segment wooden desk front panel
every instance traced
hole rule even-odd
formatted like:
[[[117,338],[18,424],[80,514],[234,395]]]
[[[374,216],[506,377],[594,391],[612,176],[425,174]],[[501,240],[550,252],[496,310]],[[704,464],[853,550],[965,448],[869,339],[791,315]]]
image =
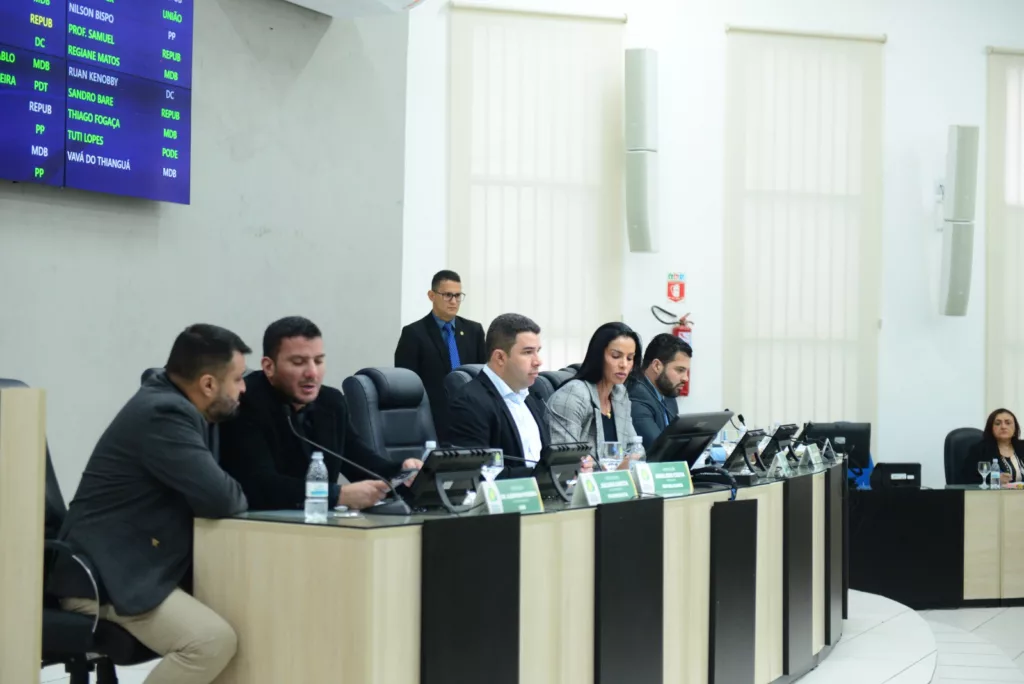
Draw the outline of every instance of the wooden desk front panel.
[[[0,391],[0,684],[21,684],[38,680],[42,645],[42,605],[45,475],[45,395],[42,390],[17,388]]]
[[[709,621],[710,543],[711,539],[710,510],[714,503],[729,500],[728,492],[665,500],[664,511],[664,583],[663,670],[665,684],[708,684],[709,636]]]
[[[756,646],[756,667],[754,684],[769,684],[783,675],[783,608],[782,604],[783,590],[783,484],[781,482],[738,490],[737,500],[758,500],[757,563]]]
[[[825,494],[825,480],[827,473],[813,474],[813,501],[812,506],[813,516],[812,525],[813,547],[813,613],[812,632],[813,636],[812,653],[817,654],[825,647],[825,625],[826,615],[825,600],[825,557],[826,553],[825,516],[826,499]]]
[[[197,520],[195,528],[195,590],[197,598],[223,616],[238,632],[238,654],[215,682],[219,684],[279,684],[283,682],[329,681],[333,684],[415,684],[419,681],[420,619],[420,526],[367,530],[236,520]]]
[[[999,599],[1002,595],[1001,560],[1001,533],[1003,500],[1003,492],[977,491],[966,491],[964,495],[964,577],[963,600]]]

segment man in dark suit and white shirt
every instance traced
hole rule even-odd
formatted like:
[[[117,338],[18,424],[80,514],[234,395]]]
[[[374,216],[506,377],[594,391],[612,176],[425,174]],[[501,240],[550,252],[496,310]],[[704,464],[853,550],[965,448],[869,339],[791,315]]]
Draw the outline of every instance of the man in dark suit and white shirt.
[[[457,315],[465,295],[462,291],[460,275],[452,271],[443,269],[433,277],[428,297],[432,303],[432,311],[422,319],[404,327],[394,354],[394,365],[417,372],[428,396],[439,441],[451,441],[448,432],[448,402],[443,385],[445,377],[453,370],[461,365],[487,363],[484,331],[480,324]]]
[[[528,392],[540,372],[540,328],[529,318],[516,314],[503,314],[494,319],[488,329],[486,340],[489,357],[483,371],[461,389],[451,404],[451,442],[457,446],[501,448],[504,455],[514,457],[506,462],[506,469],[532,468],[540,458],[542,449],[550,444],[544,403]]]
[[[676,398],[681,387],[688,380],[692,349],[689,344],[674,335],[663,333],[653,338],[644,353],[643,373],[639,379],[628,381],[627,388],[631,401],[631,415],[634,428],[643,441],[645,449],[650,449],[661,433],[678,415],[678,406]]]
[[[216,678],[236,653],[237,635],[226,621],[181,588],[190,584],[193,521],[195,517],[220,518],[244,512],[248,506],[239,484],[221,469],[212,450],[212,426],[234,414],[244,389],[245,355],[251,351],[236,334],[215,325],[195,324],[176,338],[164,371],[151,376],[121,410],[99,440],[89,460],[58,537],[90,559],[98,576],[100,599],[98,606],[89,577],[73,560],[61,556],[56,565],[49,586],[66,610],[99,616],[118,624],[163,659],[145,680],[149,684],[207,684]]]

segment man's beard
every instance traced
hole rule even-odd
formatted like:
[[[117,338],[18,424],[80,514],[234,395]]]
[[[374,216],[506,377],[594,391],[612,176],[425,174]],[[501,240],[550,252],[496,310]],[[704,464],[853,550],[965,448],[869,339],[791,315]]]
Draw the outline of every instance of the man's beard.
[[[655,385],[658,390],[664,397],[671,398],[677,396],[680,385],[673,385],[667,376],[666,372],[664,371],[655,379]]]
[[[237,412],[239,405],[238,401],[226,396],[222,396],[214,400],[211,404],[207,412],[209,416],[210,422],[215,423],[223,422],[231,418]]]

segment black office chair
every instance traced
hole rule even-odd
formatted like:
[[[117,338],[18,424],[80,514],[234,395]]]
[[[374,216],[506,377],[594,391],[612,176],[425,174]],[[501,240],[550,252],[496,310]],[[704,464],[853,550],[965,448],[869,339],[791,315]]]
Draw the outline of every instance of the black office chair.
[[[557,371],[542,371],[539,376],[548,380],[552,387],[552,392],[556,391],[564,384],[576,376],[576,370],[563,370],[565,369]]]
[[[351,413],[352,425],[377,453],[399,464],[406,459],[422,457],[425,442],[437,440],[428,398],[419,377],[415,372],[402,368],[366,368],[345,379],[342,385]]]
[[[574,375],[578,372],[582,365],[581,363],[574,363],[576,364],[571,364],[560,370],[567,371],[571,371]]]
[[[449,403],[453,400],[462,387],[473,379],[482,371],[484,364],[467,364],[458,367],[447,375],[444,380],[444,388],[447,399]]]
[[[546,404],[548,400],[555,390],[550,380],[542,375],[541,375],[536,378],[534,383],[530,388],[530,394],[536,397]]]
[[[46,450],[45,498],[45,533],[42,653],[41,667],[62,664],[70,676],[70,684],[89,684],[91,671],[96,670],[98,684],[117,684],[115,665],[133,665],[153,660],[159,656],[147,649],[126,631],[112,622],[62,610],[57,599],[45,590],[53,562],[58,554],[66,554],[74,559],[93,582],[98,600],[99,594],[95,579],[96,573],[88,559],[57,538],[67,510],[52,464],[48,444]],[[0,378],[0,389],[26,387],[25,383],[14,379]]]
[[[966,461],[973,447],[982,440],[984,432],[976,428],[966,427],[952,430],[946,437],[944,444],[944,462],[946,483],[951,485],[956,484],[970,484],[962,480]],[[980,481],[980,474],[977,479]]]

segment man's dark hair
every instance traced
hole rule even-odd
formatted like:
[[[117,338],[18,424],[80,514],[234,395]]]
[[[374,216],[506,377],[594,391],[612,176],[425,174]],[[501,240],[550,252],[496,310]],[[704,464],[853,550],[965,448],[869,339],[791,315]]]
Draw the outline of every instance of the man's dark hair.
[[[193,324],[180,333],[175,340],[165,367],[166,373],[188,381],[192,381],[207,373],[217,374],[232,361],[235,353],[248,354],[252,351],[236,334],[224,328],[207,324]]]
[[[263,337],[263,355],[275,361],[284,340],[289,338],[300,337],[310,340],[322,337],[321,331],[313,322],[306,318],[297,316],[291,316],[277,320],[268,326]]]
[[[441,270],[434,275],[431,282],[431,289],[436,292],[442,281],[449,281],[461,283],[461,279],[458,273],[451,270]]]
[[[540,328],[532,319],[519,314],[509,313],[500,315],[492,321],[486,333],[485,342],[487,350],[488,360],[496,349],[500,349],[509,354],[519,333],[529,333],[540,334]]]
[[[688,357],[692,357],[693,353],[692,347],[686,342],[677,336],[667,333],[662,333],[655,336],[649,344],[644,354],[643,370],[647,369],[656,358],[664,365],[668,365],[675,357],[680,352]]]

